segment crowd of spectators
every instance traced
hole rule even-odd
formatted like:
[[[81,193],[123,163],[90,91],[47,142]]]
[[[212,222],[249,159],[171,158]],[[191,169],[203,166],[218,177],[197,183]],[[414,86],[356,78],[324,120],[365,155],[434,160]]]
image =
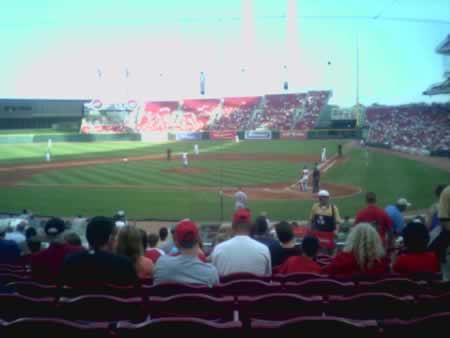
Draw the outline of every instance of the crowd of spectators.
[[[105,133],[114,134],[120,134],[132,132],[132,128],[129,127],[124,121],[117,119],[110,119],[105,116],[101,116],[94,118],[83,118],[81,124],[80,133],[85,134]]]
[[[173,114],[178,108],[178,102],[174,101],[168,101],[164,102],[147,102],[144,104],[144,108],[139,117],[137,125],[137,130],[141,132],[156,131],[167,131],[170,127],[173,121]]]
[[[187,99],[183,101],[145,102],[141,110],[132,118],[136,121],[134,129],[139,132],[184,131],[224,130],[263,129],[279,130],[302,129],[310,129],[314,127],[323,108],[328,103],[331,93],[326,91],[311,91],[306,93],[294,94],[278,94],[262,96],[240,97],[228,97],[221,99]],[[125,121],[111,121],[102,117],[93,119],[84,119],[81,128],[81,133],[124,133],[130,131],[129,124]]]
[[[429,220],[422,218],[405,219],[404,213],[410,204],[403,198],[384,209],[376,205],[376,196],[372,191],[366,194],[367,206],[359,211],[349,229],[342,230],[347,234],[346,242],[329,247],[327,241],[336,241],[342,222],[338,208],[327,191],[321,190],[318,195],[318,202],[312,206],[310,220],[300,239],[297,235],[297,226],[285,221],[271,225],[266,215],[257,216],[253,222],[250,209],[240,208],[235,211],[231,225],[222,226],[212,247],[205,247],[196,224],[189,220],[183,220],[168,229],[164,227],[157,232],[148,233],[135,225],[129,224],[124,212],[120,211],[112,217],[95,217],[88,219],[78,216],[69,223],[59,218],[51,218],[43,223],[33,223],[31,216],[26,210],[16,218],[4,218],[0,224],[0,264],[27,264],[31,269],[32,278],[46,282],[60,281],[78,283],[86,276],[92,281],[130,284],[140,279],[154,279],[155,283],[176,282],[205,284],[210,286],[218,283],[220,277],[236,273],[249,273],[261,276],[270,276],[275,273],[309,272],[345,276],[361,273],[379,275],[392,271],[400,273],[417,272],[440,272],[440,254],[428,249],[431,228],[427,225]],[[438,220],[448,219],[445,213],[449,189],[440,189],[441,197]],[[329,259],[325,264],[316,259],[319,252],[328,254]],[[403,249],[398,250],[398,239],[403,239]],[[84,229],[84,233],[79,237],[80,229]]]
[[[214,121],[210,127],[211,130],[241,130],[246,128],[250,121],[255,110],[261,104],[262,97],[256,96],[258,97],[232,97],[224,98],[223,103],[223,107],[222,114]]]
[[[439,150],[446,150],[450,149],[450,104],[417,104],[415,105],[393,106],[372,106],[367,108],[366,113],[366,120],[369,126],[369,130],[367,142],[372,143],[381,144],[393,147],[405,147],[428,151]]]

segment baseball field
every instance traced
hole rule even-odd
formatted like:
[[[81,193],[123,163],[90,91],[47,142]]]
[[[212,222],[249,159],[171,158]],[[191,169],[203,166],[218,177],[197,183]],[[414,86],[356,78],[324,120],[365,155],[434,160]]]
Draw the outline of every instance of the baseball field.
[[[249,196],[249,206],[255,215],[266,210],[270,219],[304,220],[308,218],[310,208],[316,197],[310,192],[300,192],[295,184],[305,164],[311,170],[315,162],[319,161],[321,148],[326,146],[328,161],[322,165],[321,187],[330,190],[333,203],[339,207],[342,215],[354,216],[355,212],[364,205],[363,191],[376,191],[381,207],[391,203],[400,197],[407,198],[416,210],[426,208],[434,201],[433,190],[436,185],[450,182],[449,169],[439,168],[427,162],[403,157],[369,148],[361,148],[351,141],[315,140],[260,140],[235,143],[231,141],[199,141],[200,155],[193,155],[194,142],[162,143],[129,142],[87,143],[53,143],[51,149],[52,161],[47,163],[44,159],[48,143],[0,145],[0,212],[18,212],[25,207],[40,215],[72,216],[77,214],[90,215],[110,215],[123,208],[131,219],[149,219],[175,220],[187,217],[204,222],[230,219],[234,205],[232,196],[240,184]],[[180,158],[180,152],[189,152],[189,167],[183,168]],[[344,156],[340,158],[335,157],[339,142],[344,144]],[[166,148],[172,148],[172,160],[166,160]]]

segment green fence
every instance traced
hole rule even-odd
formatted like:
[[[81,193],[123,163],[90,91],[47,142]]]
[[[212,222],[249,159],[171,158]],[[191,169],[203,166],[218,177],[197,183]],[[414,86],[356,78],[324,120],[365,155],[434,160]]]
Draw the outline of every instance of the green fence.
[[[0,135],[0,144],[9,144],[32,143],[39,143],[46,142],[50,139],[54,142],[100,142],[123,141],[141,141],[141,134],[69,134],[62,134],[22,135]]]

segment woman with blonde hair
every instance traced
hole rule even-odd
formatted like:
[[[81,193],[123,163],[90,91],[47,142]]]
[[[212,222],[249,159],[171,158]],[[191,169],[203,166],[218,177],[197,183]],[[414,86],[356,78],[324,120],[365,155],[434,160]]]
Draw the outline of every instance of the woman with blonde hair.
[[[151,278],[153,274],[153,262],[149,258],[145,257],[142,244],[142,234],[139,228],[130,225],[126,225],[120,229],[117,236],[117,240],[116,253],[130,258],[136,270],[137,274],[140,279],[144,279]]]
[[[370,223],[358,223],[350,232],[343,250],[334,257],[330,263],[322,269],[322,273],[332,275],[347,276],[351,276],[355,274],[367,274],[374,275],[388,273],[388,266],[384,249],[381,239],[376,229]]]

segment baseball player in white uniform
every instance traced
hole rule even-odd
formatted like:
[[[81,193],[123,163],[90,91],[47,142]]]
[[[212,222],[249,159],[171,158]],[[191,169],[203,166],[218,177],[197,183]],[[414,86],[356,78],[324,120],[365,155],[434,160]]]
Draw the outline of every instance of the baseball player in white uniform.
[[[308,171],[308,169],[306,165],[302,171],[302,175],[300,180],[299,181],[300,186],[300,190],[304,192],[308,191],[309,169]]]
[[[188,154],[187,152],[183,152],[182,155],[182,162],[184,167],[188,167]]]
[[[238,135],[235,135],[235,143],[239,143],[240,140]]]
[[[235,210],[248,207],[247,206],[247,203],[248,197],[246,193],[242,191],[242,187],[238,187],[238,191],[236,192],[234,196],[235,202]]]
[[[48,148],[45,154],[45,160],[48,162],[52,161],[51,160],[51,154],[49,149]]]
[[[199,155],[199,148],[198,144],[195,144],[194,147],[194,153],[195,155]]]
[[[326,160],[326,147],[323,147],[321,153],[321,162],[325,162]]]

